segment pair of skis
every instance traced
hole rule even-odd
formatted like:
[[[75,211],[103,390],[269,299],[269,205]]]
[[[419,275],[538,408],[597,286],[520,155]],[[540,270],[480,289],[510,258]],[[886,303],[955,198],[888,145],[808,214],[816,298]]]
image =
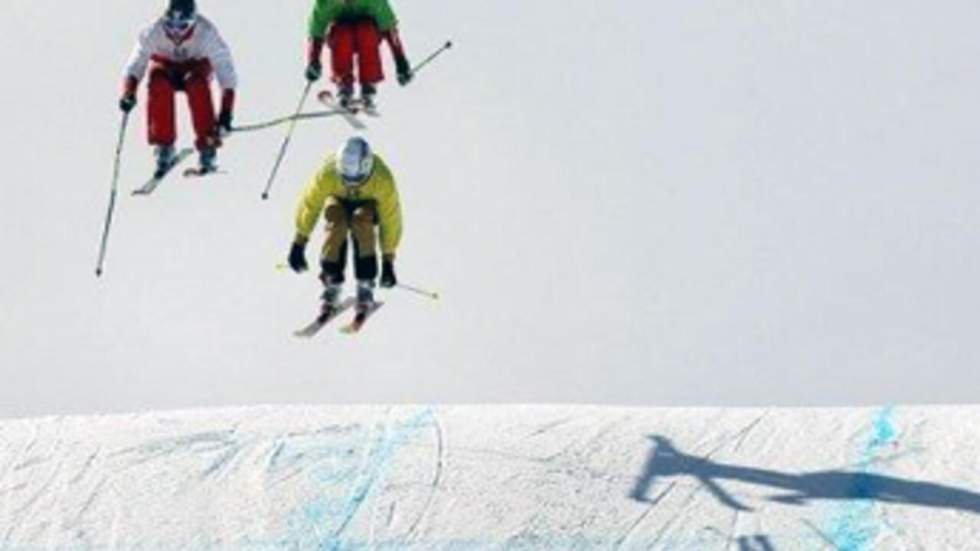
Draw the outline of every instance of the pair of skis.
[[[294,336],[302,338],[312,338],[317,334],[329,323],[343,313],[355,306],[356,302],[354,298],[348,298],[337,305],[327,314],[321,314],[308,325],[294,332]],[[384,303],[375,301],[367,308],[362,310],[358,310],[353,319],[347,324],[340,328],[340,332],[349,335],[355,335],[360,332],[370,317],[380,309]]]
[[[157,169],[151,178],[142,186],[132,191],[132,195],[143,196],[150,195],[177,166],[194,153],[194,149],[190,147],[179,150],[168,165]],[[184,170],[183,174],[184,178],[199,177],[217,172],[217,170],[208,170],[201,167],[192,167]]]

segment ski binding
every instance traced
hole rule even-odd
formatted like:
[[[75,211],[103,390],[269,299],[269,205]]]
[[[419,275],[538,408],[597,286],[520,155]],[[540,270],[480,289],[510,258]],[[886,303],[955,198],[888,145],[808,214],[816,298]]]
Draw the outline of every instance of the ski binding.
[[[165,169],[156,171],[151,179],[141,187],[133,190],[132,195],[150,195],[174,168],[194,152],[194,148],[183,148],[177,152],[172,161]]]
[[[302,338],[311,338],[316,335],[319,331],[331,321],[347,310],[354,306],[355,302],[355,298],[348,298],[341,302],[326,316],[322,314],[318,315],[316,319],[305,327],[294,332],[294,336]]]

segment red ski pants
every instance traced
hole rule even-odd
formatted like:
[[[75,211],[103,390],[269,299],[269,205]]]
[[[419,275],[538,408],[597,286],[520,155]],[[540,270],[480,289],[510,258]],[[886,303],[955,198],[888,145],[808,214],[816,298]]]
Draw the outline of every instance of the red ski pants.
[[[381,36],[374,22],[369,19],[350,23],[335,23],[331,28],[327,40],[331,50],[332,78],[335,83],[349,85],[354,83],[354,57],[356,53],[358,66],[358,76],[361,84],[372,84],[383,80],[383,72],[380,51]]]
[[[176,140],[175,96],[177,91],[184,91],[187,96],[196,137],[195,146],[199,149],[218,146],[215,113],[210,87],[212,70],[209,60],[199,60],[183,63],[177,63],[164,60],[154,60],[149,71],[148,128],[148,137],[150,145],[173,145]]]

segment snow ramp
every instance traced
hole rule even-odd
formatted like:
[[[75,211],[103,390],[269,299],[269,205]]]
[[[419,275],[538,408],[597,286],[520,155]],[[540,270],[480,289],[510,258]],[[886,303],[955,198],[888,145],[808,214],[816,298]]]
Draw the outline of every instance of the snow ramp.
[[[980,407],[892,407],[857,409],[637,409],[561,406],[329,407],[264,407],[96,417],[54,417],[0,422],[0,550],[68,549],[312,549],[335,550],[386,549],[670,549],[760,551],[783,549],[976,549],[980,541]]]

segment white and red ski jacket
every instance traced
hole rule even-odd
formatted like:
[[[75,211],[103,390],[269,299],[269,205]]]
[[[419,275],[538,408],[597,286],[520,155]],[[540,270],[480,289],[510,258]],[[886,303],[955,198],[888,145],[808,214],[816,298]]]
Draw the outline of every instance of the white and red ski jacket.
[[[141,33],[126,65],[124,79],[132,85],[137,84],[144,76],[151,60],[165,63],[169,62],[178,63],[207,59],[213,68],[219,84],[225,91],[234,90],[237,85],[237,76],[230,50],[212,22],[199,14],[196,19],[196,24],[190,34],[180,42],[176,42],[167,35],[161,19],[152,24]]]

